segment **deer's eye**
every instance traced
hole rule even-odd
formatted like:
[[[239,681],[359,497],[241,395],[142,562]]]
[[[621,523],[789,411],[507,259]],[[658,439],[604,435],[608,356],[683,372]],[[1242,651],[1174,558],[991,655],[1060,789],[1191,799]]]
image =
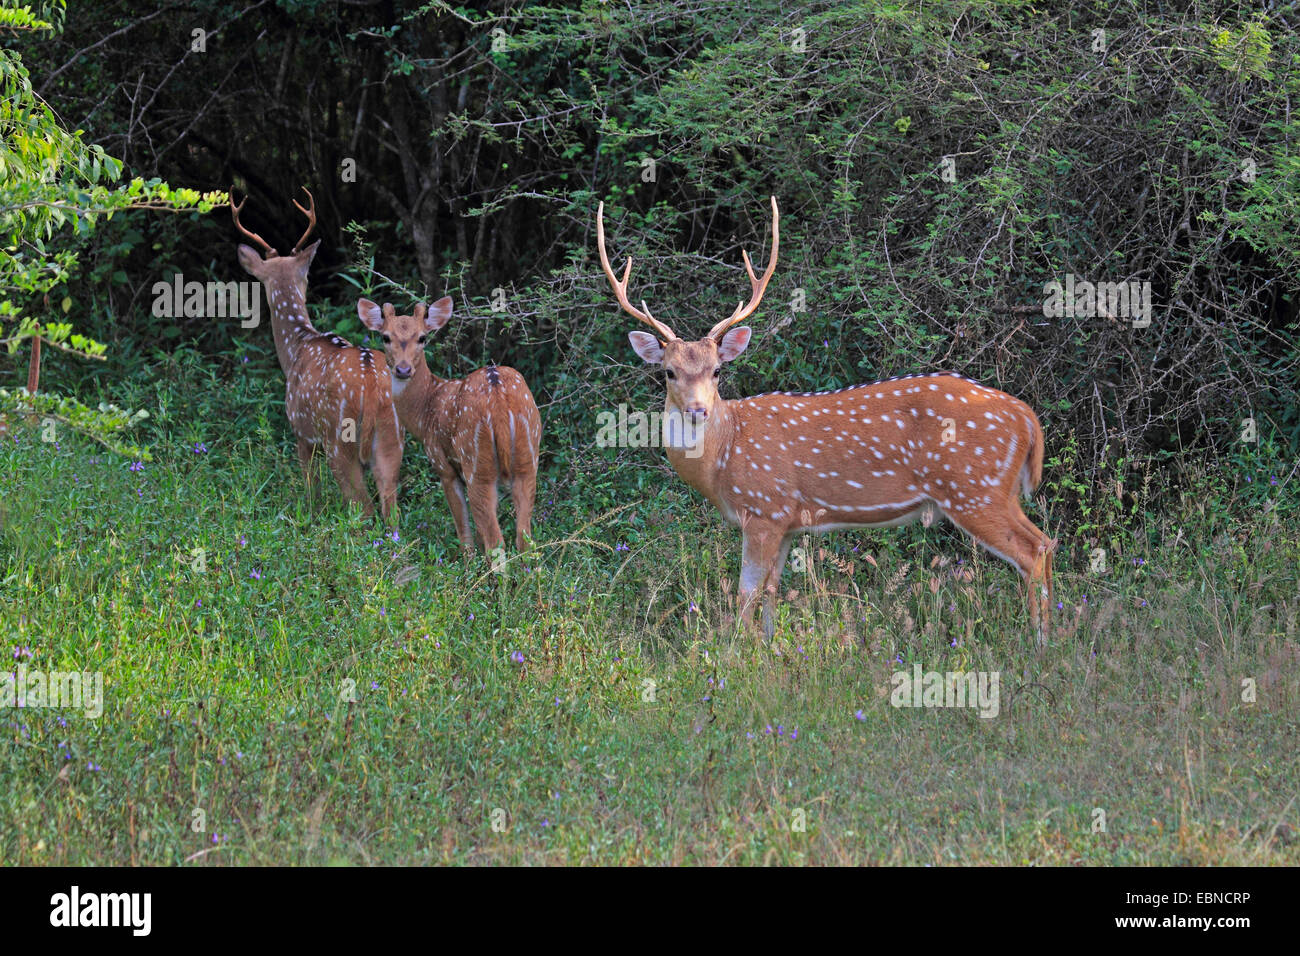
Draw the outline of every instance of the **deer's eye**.
[[[423,345],[425,344],[427,337],[426,335],[421,335],[418,339],[418,344]]]
[[[388,344],[392,341],[388,334],[382,334],[381,337],[383,343]]]
[[[665,369],[666,378],[669,380],[674,380],[676,376],[675,377],[675,372],[671,369]]]
[[[721,370],[721,366],[719,366],[714,369],[713,374],[714,378],[720,377]]]

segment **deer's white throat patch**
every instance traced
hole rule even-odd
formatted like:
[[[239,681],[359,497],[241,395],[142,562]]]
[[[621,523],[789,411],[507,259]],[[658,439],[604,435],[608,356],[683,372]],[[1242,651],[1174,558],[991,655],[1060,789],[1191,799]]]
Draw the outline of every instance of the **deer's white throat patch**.
[[[704,454],[704,436],[707,420],[695,421],[676,408],[669,408],[663,413],[661,431],[663,447],[682,451],[689,458],[698,458]]]

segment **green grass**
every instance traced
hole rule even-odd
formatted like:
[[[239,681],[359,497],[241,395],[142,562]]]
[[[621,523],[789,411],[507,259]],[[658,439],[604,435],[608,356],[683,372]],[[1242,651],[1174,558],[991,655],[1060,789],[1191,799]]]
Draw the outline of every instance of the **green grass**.
[[[1133,518],[1106,574],[1089,573],[1085,547],[1066,542],[1057,560],[1056,633],[1042,651],[1030,639],[1018,584],[1011,571],[942,528],[833,537],[813,542],[810,572],[787,572],[776,640],[768,645],[733,631],[723,587],[735,588],[740,536],[661,472],[659,451],[624,452],[641,470],[623,481],[599,458],[553,467],[539,489],[538,547],[498,575],[459,556],[448,511],[423,455],[407,447],[398,538],[344,510],[326,477],[323,501],[307,503],[278,405],[256,383],[226,406],[215,381],[172,387],[165,368],[140,389],[161,388],[150,462],[142,470],[74,436],[51,445],[19,421],[0,442],[0,650],[7,664],[104,673],[103,717],[47,708],[0,712],[0,864],[649,863],[1297,864],[1300,852],[1290,833],[1300,792],[1295,509]],[[968,710],[891,708],[889,676],[918,662],[933,670],[999,670],[1002,712],[987,720]],[[1242,679],[1255,681],[1257,700],[1242,702]],[[1095,807],[1106,811],[1106,832],[1094,832]]]

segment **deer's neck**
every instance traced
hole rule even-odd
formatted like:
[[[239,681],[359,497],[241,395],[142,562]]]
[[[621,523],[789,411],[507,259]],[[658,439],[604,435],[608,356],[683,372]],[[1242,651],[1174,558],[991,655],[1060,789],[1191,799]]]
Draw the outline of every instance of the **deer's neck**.
[[[283,371],[287,374],[297,361],[304,341],[319,334],[309,321],[304,294],[294,283],[284,282],[275,285],[267,284],[266,290],[270,306],[272,328],[278,358]]]
[[[707,425],[697,440],[683,447],[667,447],[667,457],[680,477],[716,505],[721,508],[721,495],[726,471],[738,426],[739,406],[735,401],[719,400],[715,404]],[[682,411],[666,402],[665,416],[682,416]]]
[[[393,396],[399,419],[404,428],[415,434],[424,442],[431,435],[451,381],[434,376],[423,360],[415,364],[411,378],[403,382],[393,378]]]

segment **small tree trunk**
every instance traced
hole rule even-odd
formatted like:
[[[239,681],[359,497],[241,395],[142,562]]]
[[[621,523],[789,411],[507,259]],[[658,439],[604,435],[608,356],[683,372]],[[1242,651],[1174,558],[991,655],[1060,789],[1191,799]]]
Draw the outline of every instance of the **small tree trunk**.
[[[41,339],[38,335],[32,338],[32,350],[29,364],[27,384],[28,393],[34,394],[37,390],[39,382],[41,347]]]

